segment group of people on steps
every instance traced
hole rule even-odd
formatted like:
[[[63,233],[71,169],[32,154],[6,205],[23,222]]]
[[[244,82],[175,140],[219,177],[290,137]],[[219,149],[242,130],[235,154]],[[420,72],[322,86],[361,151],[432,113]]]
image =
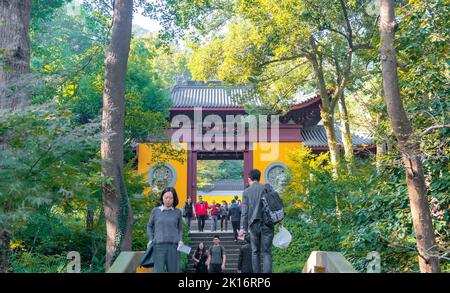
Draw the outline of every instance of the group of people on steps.
[[[176,190],[172,187],[167,187],[160,194],[160,205],[152,210],[147,226],[148,247],[153,243],[154,251],[154,272],[158,273],[163,272],[175,273],[180,271],[178,247],[183,245],[183,215],[190,222],[195,211],[198,221],[198,230],[203,231],[205,222],[208,212],[212,219],[212,230],[216,232],[218,215],[222,215],[222,206],[227,207],[227,203],[217,206],[214,201],[210,207],[200,196],[198,201],[190,213],[177,208],[178,202],[178,196]],[[260,183],[261,173],[258,169],[252,169],[247,176],[249,185],[243,192],[242,201],[240,205],[234,200],[226,213],[227,217],[221,223],[221,228],[227,229],[227,221],[231,220],[236,241],[245,236],[246,241],[241,249],[242,255],[241,266],[237,268],[242,272],[248,272],[250,251],[251,251],[251,272],[258,273],[272,273],[272,242],[274,235],[274,225],[263,221],[261,198],[265,186]],[[225,249],[220,244],[220,235],[214,235],[213,244],[207,249],[203,242],[199,244],[193,256],[199,272],[205,272],[205,265],[207,271],[215,273],[225,271],[226,257]],[[187,205],[192,205],[191,199],[188,199]],[[240,209],[238,213],[236,206]]]

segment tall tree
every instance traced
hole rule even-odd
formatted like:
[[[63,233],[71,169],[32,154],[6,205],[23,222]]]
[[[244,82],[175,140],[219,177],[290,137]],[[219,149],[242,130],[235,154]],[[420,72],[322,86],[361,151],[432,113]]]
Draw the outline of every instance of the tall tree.
[[[22,93],[12,93],[10,87],[18,82],[21,76],[30,72],[30,47],[29,28],[31,8],[31,0],[22,0],[18,1],[0,1],[0,98],[0,110],[17,108],[21,104],[27,102],[27,97]],[[0,260],[0,273],[9,271],[9,249],[11,231],[3,225],[0,229],[0,249],[1,253]],[[7,213],[12,207],[12,203],[8,201],[4,208]],[[4,149],[7,146],[3,143],[4,138],[0,137],[0,149]]]
[[[322,98],[321,116],[326,133],[333,167],[336,175],[339,159],[339,151],[335,131],[334,117],[335,109],[349,84],[354,52],[368,47],[376,19],[366,13],[365,6],[368,1],[304,1],[296,0],[282,1],[256,0],[254,1],[238,1],[235,11],[236,17],[232,20],[239,25],[231,24],[223,43],[223,48],[219,48],[221,41],[213,38],[211,51],[204,51],[204,56],[219,51],[219,58],[209,58],[211,62],[198,62],[201,58],[194,57],[189,68],[193,69],[193,76],[198,77],[203,67],[206,74],[213,72],[210,68],[219,63],[218,78],[233,83],[252,83],[260,88],[259,93],[266,93],[275,89],[281,89],[271,101],[275,105],[283,104],[283,99],[291,99],[294,94],[305,87],[305,71],[311,72],[316,90]],[[344,134],[349,138],[349,126],[345,123]],[[346,143],[347,150],[351,148],[351,141],[347,138]],[[351,161],[351,152],[347,151],[347,157]],[[330,95],[330,89],[334,89],[334,94]]]
[[[14,1],[0,1],[0,94],[0,109],[13,109],[18,107],[21,103],[28,104],[28,95],[24,92],[18,92],[11,89],[15,87],[22,88],[19,84],[23,75],[30,72],[30,40],[29,33],[31,6],[31,0],[18,0]]]
[[[417,140],[413,133],[413,129],[404,109],[399,90],[396,53],[394,45],[395,23],[395,0],[381,0],[380,5],[380,26],[381,44],[380,48],[383,82],[383,86],[388,113],[392,129],[398,141],[403,161],[406,171],[406,181],[408,189],[410,205],[416,238],[416,243],[419,256],[419,264],[421,272],[440,272],[439,258],[431,255],[436,251],[433,225],[432,223],[425,182],[422,159]]]
[[[105,80],[103,96],[102,130],[105,136],[101,141],[102,175],[105,179],[103,186],[103,198],[107,237],[106,242],[106,262],[105,267],[107,271],[120,252],[120,250],[131,250],[132,220],[132,212],[127,193],[124,180],[124,124],[125,102],[125,82],[131,37],[133,4],[133,0],[116,0],[114,3],[113,22],[110,46],[105,62]]]

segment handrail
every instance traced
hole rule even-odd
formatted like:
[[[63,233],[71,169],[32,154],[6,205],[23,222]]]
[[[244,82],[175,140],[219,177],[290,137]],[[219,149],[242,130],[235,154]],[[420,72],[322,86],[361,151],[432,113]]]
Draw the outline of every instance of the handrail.
[[[357,273],[350,262],[339,252],[317,251],[313,251],[310,255],[303,269],[302,273]]]
[[[140,266],[140,261],[145,252],[146,251],[122,251],[112,265],[107,273],[148,273],[154,271],[151,269],[147,269]]]
[[[350,262],[339,252],[319,251],[313,251],[310,255],[303,269],[302,273],[357,273]],[[107,273],[149,273],[153,272],[153,269],[147,269],[140,266],[140,261],[145,251],[122,251],[114,262],[110,269]]]

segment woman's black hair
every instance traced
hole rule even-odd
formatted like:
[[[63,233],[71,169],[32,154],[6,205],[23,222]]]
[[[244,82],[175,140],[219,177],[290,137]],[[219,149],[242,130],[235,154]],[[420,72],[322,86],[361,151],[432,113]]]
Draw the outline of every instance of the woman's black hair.
[[[196,253],[199,252],[200,250],[204,253],[205,253],[207,249],[205,243],[203,242],[202,242],[198,243],[195,253],[196,251]],[[200,243],[203,243],[203,249],[200,249]]]
[[[175,207],[177,206],[179,202],[176,190],[172,187],[167,187],[161,192],[160,201],[161,205],[163,205],[163,195],[168,192],[171,192],[173,195],[173,207]]]

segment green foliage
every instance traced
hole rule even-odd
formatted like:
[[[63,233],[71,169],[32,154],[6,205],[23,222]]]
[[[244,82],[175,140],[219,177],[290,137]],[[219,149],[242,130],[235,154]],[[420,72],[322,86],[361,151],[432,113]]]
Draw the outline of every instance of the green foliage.
[[[156,0],[144,5],[146,14],[154,19],[158,19],[161,25],[164,29],[161,34],[164,40],[169,42],[184,36],[186,30],[193,28],[202,33],[206,33],[217,30],[223,27],[226,22],[231,16],[234,9],[234,0],[188,0],[184,1],[170,0]],[[193,31],[194,37],[199,38],[199,34]]]
[[[12,259],[11,264],[14,269],[14,273],[47,273],[51,272],[56,273],[64,273],[66,270],[66,266],[67,262],[66,255],[47,255],[32,253],[25,252],[25,253],[14,255]]]
[[[1,225],[12,231],[13,242],[18,241],[25,252],[21,250],[11,257],[21,260],[32,260],[34,256],[21,254],[33,251],[45,255],[60,255],[72,250],[90,249],[90,245],[83,245],[98,237],[86,233],[82,216],[90,206],[97,210],[100,205],[101,199],[99,190],[101,185],[100,164],[96,154],[100,140],[100,126],[98,122],[93,122],[80,126],[74,125],[70,112],[54,106],[42,105],[21,113],[14,113],[2,116],[0,122],[0,132],[7,146],[1,153],[1,181],[0,198],[2,209],[0,219]],[[81,221],[81,225],[77,226],[71,221]],[[19,266],[18,271],[26,268]],[[81,254],[87,257],[89,253]],[[79,243],[72,245],[74,241]]]
[[[99,178],[89,173],[98,171],[98,159],[90,154],[99,144],[99,123],[94,122],[78,127],[74,126],[69,112],[60,109],[47,106],[42,106],[23,113],[15,113],[8,115],[2,115],[0,122],[0,133],[8,147],[0,153],[1,159],[1,173],[2,183],[0,189],[0,200],[4,211],[0,218],[0,223],[8,225],[25,220],[32,208],[50,204],[55,201],[60,202],[75,195],[69,191],[75,191],[84,196],[88,196],[85,186],[91,181],[84,181],[86,175]]]
[[[187,223],[183,222],[183,243],[188,246],[189,246],[190,241],[189,238],[189,227]],[[188,255],[183,253],[180,253],[181,271],[182,272],[187,272],[187,268],[189,259],[188,260]]]
[[[80,9],[81,15],[67,15],[64,9],[49,6],[49,16],[41,16],[31,31],[32,53],[31,65],[34,75],[40,80],[39,87],[33,88],[32,97],[34,106],[22,112],[9,113],[0,117],[0,135],[6,147],[0,151],[0,206],[0,224],[12,232],[11,249],[11,269],[15,272],[64,272],[68,261],[65,257],[69,251],[80,251],[82,272],[104,272],[106,232],[103,213],[100,153],[100,124],[104,75],[104,61],[110,22],[106,14],[97,12],[92,5],[85,5]],[[146,242],[145,230],[149,213],[156,203],[151,197],[145,197],[141,194],[147,186],[146,180],[136,174],[133,168],[137,157],[133,150],[133,142],[147,139],[149,135],[156,135],[168,125],[165,119],[170,104],[163,90],[183,69],[183,53],[159,49],[157,39],[149,36],[132,42],[127,76],[125,130],[125,159],[127,163],[125,170],[125,183],[135,215],[133,243],[134,247],[144,250]],[[168,157],[179,155],[177,151],[161,148],[159,153]],[[41,5],[37,0],[34,7]],[[171,68],[164,72],[164,66]],[[154,72],[161,72],[161,78]]]
[[[323,155],[314,155],[307,148],[301,147],[289,155],[290,180],[283,193],[283,197],[289,219],[285,225],[293,236],[292,251],[274,250],[274,262],[290,267],[289,255],[299,255],[299,263],[304,263],[312,250],[329,250],[342,252],[360,272],[365,272],[368,261],[366,257],[369,252],[376,251],[381,254],[381,267],[383,272],[418,272],[417,254],[415,247],[415,236],[412,224],[407,190],[404,177],[405,169],[390,165],[384,165],[383,172],[377,173],[368,161],[355,161],[355,171],[351,174],[341,173],[337,179],[333,180],[327,157]],[[448,208],[450,197],[439,190],[430,189],[430,200],[438,245],[445,249],[450,238],[448,232]],[[448,272],[448,263],[442,262],[441,269]],[[435,179],[440,182],[439,187],[444,182],[439,177]],[[340,170],[346,170],[344,165]]]
[[[375,17],[368,15],[365,8],[370,1],[317,1],[313,2],[296,0],[283,1],[253,0],[251,1],[236,1],[233,16],[227,25],[226,35],[219,38],[213,36],[209,38],[200,46],[194,46],[194,52],[189,65],[195,79],[203,79],[218,78],[232,84],[252,84],[260,98],[275,112],[284,111],[295,102],[294,97],[296,93],[314,90],[319,93],[321,88],[332,89],[347,87],[342,82],[346,72],[351,72],[347,65],[349,53],[368,46],[368,41],[376,27],[374,25]],[[324,109],[333,114],[334,109],[327,106],[324,101]],[[349,19],[348,25],[345,18]]]
[[[15,239],[13,243],[12,267],[15,272],[65,272],[68,261],[66,258],[69,251],[76,251],[80,253],[81,261],[81,272],[102,272],[104,269],[105,244],[105,235],[104,231],[105,227],[100,210],[94,210],[98,217],[91,229],[87,229],[85,220],[86,214],[86,210],[81,209],[75,210],[70,209],[65,211],[59,206],[55,205],[50,207],[41,209],[36,212],[23,227],[15,233]],[[58,269],[50,265],[53,261],[52,258],[58,260]],[[96,209],[100,209],[101,204],[97,204]]]
[[[243,161],[235,160],[202,160],[198,162],[197,169],[197,184],[199,189],[205,191],[205,186],[212,184],[215,180],[226,179],[242,179],[243,169]]]
[[[39,24],[49,20],[49,18],[53,16],[58,9],[67,3],[71,2],[73,0],[32,0],[31,17],[31,21],[32,29],[39,29]]]
[[[327,87],[335,88],[340,80],[348,51],[348,29],[344,21],[341,3],[345,3],[353,35],[354,54],[350,82],[346,94],[353,126],[372,134],[376,142],[388,144],[388,153],[378,161],[378,171],[374,170],[372,155],[364,161],[356,160],[352,174],[347,174],[345,165],[339,166],[339,178],[333,179],[327,154],[317,155],[302,147],[290,155],[290,180],[283,193],[287,214],[285,225],[294,238],[288,249],[273,249],[274,272],[300,272],[311,251],[318,250],[341,251],[361,273],[366,270],[367,254],[371,251],[380,252],[383,272],[418,272],[417,255],[403,165],[392,135],[382,95],[378,52],[375,44],[380,42],[374,15],[367,15],[368,0],[344,1],[196,0],[186,1],[168,0],[148,1],[138,0],[137,5],[146,7],[146,12],[158,18],[164,29],[160,37],[149,35],[132,40],[127,73],[125,129],[125,184],[133,210],[133,250],[144,250],[147,242],[146,226],[150,212],[158,203],[158,194],[142,195],[147,181],[135,172],[135,143],[160,134],[167,125],[166,119],[170,102],[163,89],[173,84],[176,77],[186,69],[188,58],[185,50],[168,45],[174,38],[183,36],[188,28],[193,54],[189,59],[189,68],[195,79],[218,79],[235,84],[252,84],[256,93],[262,98],[269,112],[283,112],[293,101],[294,94],[319,88],[311,64],[311,57],[317,57]],[[104,1],[94,0],[84,1],[79,15],[68,15],[63,6],[71,0],[37,0],[32,2],[31,23],[31,71],[39,80],[30,92],[34,106],[26,111],[1,114],[0,119],[0,135],[2,147],[0,151],[0,225],[12,232],[10,261],[13,272],[65,272],[68,251],[80,251],[82,272],[103,272],[105,251],[105,227],[101,195],[100,124],[104,77],[104,60],[109,40],[112,7]],[[396,32],[400,89],[405,108],[416,132],[415,136],[421,148],[429,200],[437,244],[448,249],[450,220],[449,130],[445,127],[429,128],[449,124],[448,107],[448,2],[443,0],[410,0],[399,3],[396,13],[399,23]],[[242,167],[238,161],[223,161],[199,166],[199,187],[220,178],[242,178]],[[163,144],[152,146],[153,160],[163,162],[170,158],[181,161],[185,152]],[[450,262],[441,261],[441,271],[450,272]],[[185,224],[183,241],[188,245],[188,232]],[[182,255],[182,267],[187,267],[187,256]],[[355,50],[360,45],[368,50]]]
[[[336,233],[333,226],[325,222],[317,223],[312,223],[301,218],[290,218],[285,220],[284,224],[286,229],[292,234],[292,241],[286,249],[275,248],[275,246],[272,251],[273,255],[273,271],[277,273],[300,273],[302,270],[309,256],[312,251],[334,251],[338,250],[338,246],[336,243]]]

